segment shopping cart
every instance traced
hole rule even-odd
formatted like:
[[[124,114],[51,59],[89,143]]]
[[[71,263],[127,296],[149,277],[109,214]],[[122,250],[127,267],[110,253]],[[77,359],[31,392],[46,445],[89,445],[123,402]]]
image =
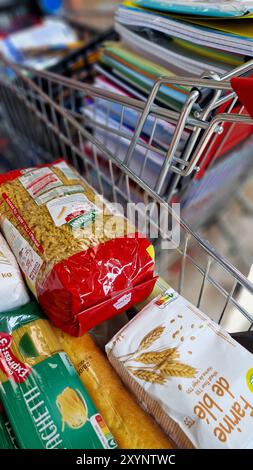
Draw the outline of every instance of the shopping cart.
[[[63,20],[74,29],[82,45],[71,51],[66,53],[53,64],[48,66],[47,70],[59,75],[86,81],[91,83],[93,79],[93,73],[92,64],[98,59],[98,49],[103,41],[108,40],[117,39],[117,33],[112,29],[100,31],[88,25],[80,18],[77,20],[66,12],[58,18]],[[8,140],[7,136],[4,132],[4,126],[1,117],[1,109],[0,112],[0,126],[1,134],[0,145],[1,163],[0,170],[9,169],[9,162],[15,159],[12,142]],[[19,2],[9,2],[8,7],[8,11],[20,7]],[[58,99],[57,90],[52,89],[52,96],[55,101]],[[43,91],[44,85],[43,80],[39,79],[39,86]],[[36,75],[31,75],[35,83],[37,83],[37,79]],[[65,101],[70,97],[66,92]],[[31,2],[22,2],[27,5]],[[46,81],[45,86],[48,86]]]
[[[171,201],[178,184],[177,178],[188,180],[197,172],[207,148],[211,147],[220,136],[226,124],[230,125],[253,126],[253,120],[243,113],[241,104],[237,113],[238,100],[230,84],[231,74],[218,81],[217,77],[194,79],[175,78],[158,80],[146,102],[141,99],[127,97],[48,72],[41,72],[11,64],[1,58],[0,97],[5,129],[16,148],[14,165],[19,167],[48,162],[56,158],[63,157],[74,165],[92,185],[111,202],[123,204],[127,215],[133,210],[139,221],[149,226],[152,240],[154,239],[157,257],[157,271],[171,285],[219,323],[225,324],[232,310],[242,319],[244,329],[251,329],[253,324],[253,285],[248,279],[194,232],[182,219],[175,208],[167,203]],[[180,113],[158,104],[157,95],[161,86],[169,84],[183,84],[189,87],[189,95]],[[241,75],[252,69],[253,61],[235,70],[233,75]],[[251,300],[247,305],[239,301],[238,293],[247,292]],[[246,155],[252,151],[252,145],[250,137],[246,147]],[[251,159],[247,156],[243,171],[247,173]],[[151,160],[156,162],[157,173],[154,178],[154,166],[149,167]],[[221,106],[226,106],[226,112],[216,113]],[[55,88],[59,97],[58,103],[54,99]],[[115,119],[111,119],[111,113],[118,118],[116,127]],[[129,126],[129,117],[135,126]],[[142,157],[140,162],[136,157],[136,153]],[[125,153],[121,152],[123,141]],[[169,144],[164,148],[169,136]],[[228,327],[233,332],[233,324]]]
[[[82,80],[87,77],[87,71],[90,71],[92,65],[97,59],[97,55],[98,49],[102,42],[106,40],[114,40],[118,37],[116,32],[111,29],[101,32],[95,30],[84,25],[78,24],[78,31],[81,30],[81,34],[87,34],[87,41],[85,45],[67,54],[53,66],[48,69],[50,71],[59,75]],[[71,21],[67,22],[74,26]],[[64,19],[68,20],[65,14]]]

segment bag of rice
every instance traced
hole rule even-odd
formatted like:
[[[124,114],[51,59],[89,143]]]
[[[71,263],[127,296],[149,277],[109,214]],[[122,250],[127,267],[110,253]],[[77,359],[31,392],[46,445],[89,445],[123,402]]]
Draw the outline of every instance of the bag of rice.
[[[122,215],[115,214],[80,176],[65,161],[61,160],[50,165],[11,172],[0,176],[0,206],[1,228],[16,257],[30,287],[48,316],[56,326],[73,335],[80,335],[97,324],[125,310],[133,304],[146,298],[152,290],[156,279],[153,274],[154,268],[154,249],[148,240],[136,231]]]
[[[111,433],[80,380],[66,353],[64,353],[56,336],[48,321],[44,319],[37,303],[33,302],[16,310],[0,314],[0,398],[20,449],[111,449],[116,448],[116,444]]]
[[[208,317],[169,287],[165,293],[154,299],[110,341],[106,347],[109,360],[122,379],[127,384],[143,406],[157,421],[166,433],[180,448],[201,448],[223,449],[230,448],[253,448],[253,356],[230,337],[228,333],[212,321]]]
[[[1,298],[0,307],[0,312],[13,309],[17,307],[21,306],[29,302],[29,297],[21,274],[15,258],[1,234],[0,235],[0,300]]]

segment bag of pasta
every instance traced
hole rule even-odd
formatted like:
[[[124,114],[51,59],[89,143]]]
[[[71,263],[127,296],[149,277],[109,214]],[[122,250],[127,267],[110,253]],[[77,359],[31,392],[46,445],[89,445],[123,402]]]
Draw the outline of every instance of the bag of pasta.
[[[49,165],[11,172],[0,176],[0,206],[1,228],[16,257],[30,287],[46,313],[55,325],[73,335],[77,336],[105,320],[125,310],[148,296],[152,290],[156,279],[153,274],[154,266],[154,249],[148,240],[142,235],[136,232],[135,228],[123,216],[113,212],[72,167],[62,159]]]
[[[43,318],[40,308],[36,302],[32,302],[18,309],[0,314],[0,398],[7,416],[5,420],[7,427],[5,431],[12,429],[19,448],[34,449],[116,449],[116,443],[106,424],[79,378],[67,355],[63,352],[60,344],[49,322]]]

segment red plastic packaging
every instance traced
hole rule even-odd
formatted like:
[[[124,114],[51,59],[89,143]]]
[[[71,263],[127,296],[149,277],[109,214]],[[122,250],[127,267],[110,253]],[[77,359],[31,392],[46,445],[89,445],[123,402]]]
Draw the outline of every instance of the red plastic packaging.
[[[149,296],[154,287],[156,279],[153,275],[154,264],[147,250],[150,246],[150,242],[140,234],[136,233],[126,238],[117,238],[75,255],[55,265],[43,284],[37,284],[37,293],[40,304],[56,326],[74,336],[79,336],[96,325],[124,311],[131,306]]]
[[[231,81],[231,83],[232,87],[238,96],[240,101],[245,107],[252,119],[253,117],[253,97],[252,99],[253,93],[253,78],[252,76],[250,77],[234,77]]]
[[[99,218],[104,221],[103,217],[94,204],[95,193],[76,171],[61,159],[51,164],[24,170],[19,170],[0,176],[0,205],[1,227],[17,259],[31,289],[36,296],[44,311],[55,325],[70,334],[77,336],[104,321],[124,311],[149,296],[152,291],[156,281],[154,274],[154,249],[147,238],[134,230],[124,232],[123,236],[112,236],[99,243],[90,242],[89,238],[84,238],[86,248],[80,250],[75,230],[85,230],[79,221],[85,219],[86,226],[93,223],[94,219]],[[56,247],[55,256],[52,260],[52,246]],[[89,219],[90,212],[94,217]],[[109,217],[114,217],[110,212]],[[108,207],[104,205],[108,212]]]

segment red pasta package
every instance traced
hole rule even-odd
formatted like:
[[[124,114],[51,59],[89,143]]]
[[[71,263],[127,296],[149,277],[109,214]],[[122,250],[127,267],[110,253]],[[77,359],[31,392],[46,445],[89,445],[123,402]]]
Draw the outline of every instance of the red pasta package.
[[[125,310],[137,302],[143,300],[152,292],[156,279],[154,272],[154,249],[146,237],[136,231],[126,218],[112,210],[104,201],[69,164],[62,160],[57,160],[51,164],[22,170],[16,170],[0,176],[0,206],[1,228],[25,276],[27,283],[51,321],[58,327],[77,337],[96,325]]]

